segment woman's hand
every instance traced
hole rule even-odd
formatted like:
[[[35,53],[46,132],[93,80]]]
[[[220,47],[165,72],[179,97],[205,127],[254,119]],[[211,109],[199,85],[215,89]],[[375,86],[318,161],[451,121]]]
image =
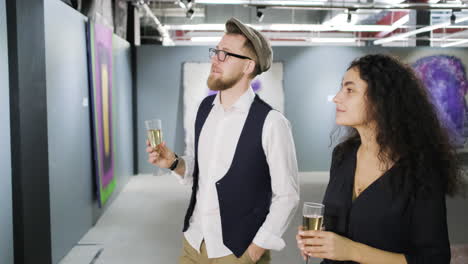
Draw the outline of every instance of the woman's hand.
[[[299,234],[302,230],[303,232],[303,226],[298,226],[298,234],[296,236],[297,244],[300,251],[301,255],[305,261],[307,257],[307,255],[303,249],[300,248],[304,247],[302,245],[303,237],[300,235]],[[301,240],[301,244],[300,242]]]
[[[356,260],[357,248],[355,242],[349,239],[336,234],[332,232],[310,230],[312,231],[303,231],[301,227],[296,238],[302,255],[305,255],[318,258],[342,261]]]

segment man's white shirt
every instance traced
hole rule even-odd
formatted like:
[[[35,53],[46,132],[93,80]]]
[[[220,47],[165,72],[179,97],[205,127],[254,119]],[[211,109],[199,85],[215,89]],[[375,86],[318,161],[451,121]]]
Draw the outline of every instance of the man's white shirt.
[[[254,92],[250,87],[230,108],[224,109],[220,101],[220,93],[218,93],[213,102],[213,107],[206,120],[201,131],[198,144],[199,179],[198,183],[197,202],[190,223],[190,227],[184,234],[190,245],[199,252],[202,241],[205,240],[208,258],[218,258],[233,254],[223,243],[221,221],[217,191],[215,185],[217,181],[224,177],[231,165],[244,124],[255,96]],[[273,110],[268,113],[264,124],[262,134],[262,144],[268,164],[271,178],[272,198],[269,214],[252,242],[265,249],[280,250],[285,246],[285,241],[281,238],[292,218],[299,202],[299,187],[297,161],[294,143],[289,122],[280,112]],[[185,175],[181,176],[174,172],[172,174],[176,176],[181,184],[193,184],[194,156],[194,135],[190,135],[190,139],[183,157],[185,164]]]

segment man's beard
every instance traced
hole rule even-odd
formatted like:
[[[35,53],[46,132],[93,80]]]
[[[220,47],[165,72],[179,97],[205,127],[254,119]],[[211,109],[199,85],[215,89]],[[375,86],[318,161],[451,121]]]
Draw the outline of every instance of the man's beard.
[[[242,72],[238,72],[238,74],[231,77],[227,79],[224,79],[220,76],[216,77],[210,74],[209,78],[208,76],[207,84],[210,90],[215,91],[223,91],[228,89],[234,86],[241,79],[243,74]]]

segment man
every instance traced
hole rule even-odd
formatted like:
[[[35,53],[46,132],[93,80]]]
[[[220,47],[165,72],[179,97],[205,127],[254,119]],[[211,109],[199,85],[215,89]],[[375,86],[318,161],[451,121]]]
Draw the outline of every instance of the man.
[[[294,145],[289,122],[280,112],[274,110],[257,96],[251,88],[251,82],[254,77],[270,68],[272,60],[272,48],[263,35],[254,29],[243,24],[234,17],[226,21],[226,32],[215,49],[210,49],[212,67],[207,83],[209,88],[220,93],[205,98],[199,107],[195,123],[195,135],[193,143],[188,144],[185,156],[180,158],[163,143],[154,149],[148,146],[149,162],[160,167],[171,169],[182,184],[192,183],[192,196],[186,216],[183,230],[185,239],[180,264],[193,263],[227,263],[270,263],[270,250],[281,250],[285,245],[282,236],[294,213],[299,200],[298,171]]]

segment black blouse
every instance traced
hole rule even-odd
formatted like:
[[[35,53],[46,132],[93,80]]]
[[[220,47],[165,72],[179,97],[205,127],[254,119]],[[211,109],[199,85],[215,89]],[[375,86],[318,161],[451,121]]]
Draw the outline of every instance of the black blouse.
[[[359,146],[355,146],[352,150],[344,154],[339,163],[335,160],[335,155],[333,155],[329,181],[323,202],[325,206],[324,217],[325,229],[363,244],[386,251],[404,254],[409,264],[435,263],[440,264],[450,263],[450,247],[447,228],[446,215],[445,195],[441,187],[432,192],[430,196],[412,195],[410,191],[400,190],[395,194],[389,187],[391,177],[401,172],[401,168],[396,164],[368,187],[353,201],[352,197],[355,171],[357,150]],[[327,260],[321,263],[354,263]]]

